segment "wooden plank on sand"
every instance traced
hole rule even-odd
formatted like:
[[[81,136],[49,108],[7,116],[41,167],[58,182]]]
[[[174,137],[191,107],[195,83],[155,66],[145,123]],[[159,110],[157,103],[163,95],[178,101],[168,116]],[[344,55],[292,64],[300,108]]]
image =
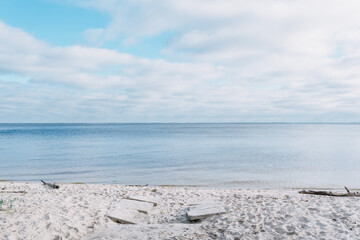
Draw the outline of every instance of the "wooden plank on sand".
[[[153,197],[149,196],[130,196],[126,198],[128,199],[142,202],[146,202],[151,203],[155,206],[157,206],[159,201],[159,200]]]
[[[225,208],[222,206],[210,204],[198,204],[200,205],[191,206],[187,212],[187,217],[188,215],[189,220],[193,221],[194,220],[198,220],[202,219],[216,215],[222,214],[227,212],[226,211]]]
[[[136,210],[130,209],[126,209],[119,207],[112,211],[108,216],[112,221],[123,224],[147,224],[149,221],[149,216]]]
[[[147,214],[151,211],[153,207],[153,203],[137,201],[128,199],[121,199],[119,203],[119,208],[129,209],[136,210],[143,213]]]

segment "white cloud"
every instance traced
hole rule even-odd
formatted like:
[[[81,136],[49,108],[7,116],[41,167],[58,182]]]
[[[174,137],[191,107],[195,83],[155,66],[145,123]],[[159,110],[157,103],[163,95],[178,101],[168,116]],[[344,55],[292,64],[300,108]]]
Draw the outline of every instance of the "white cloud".
[[[360,18],[357,10],[360,4],[357,0],[347,1],[298,1],[260,0],[254,1],[236,0],[212,1],[196,0],[185,0],[181,1],[171,0],[161,0],[151,1],[147,0],[129,1],[124,0],[112,1],[79,1],[77,3],[97,8],[107,12],[112,16],[112,20],[106,28],[96,30],[98,37],[104,41],[113,40],[120,36],[139,36],[154,35],[169,30],[177,33],[169,47],[177,51],[186,50],[197,53],[208,46],[208,51],[217,51],[221,53],[223,48],[233,46],[240,50],[249,48],[253,50],[258,48],[275,51],[291,51],[302,54],[327,54],[329,49],[334,42],[343,40],[343,33],[352,34],[359,31],[359,22]]]
[[[360,114],[360,71],[358,67],[360,60],[360,16],[357,12],[360,2],[353,0],[345,1],[299,1],[261,0],[252,1],[234,0],[172,0],[137,0],[133,1],[121,0],[76,0],[76,4],[108,12],[111,17],[110,23],[105,28],[89,29],[84,33],[96,47],[73,46],[55,47],[34,38],[27,33],[0,22],[0,72],[19,74],[31,78],[30,84],[41,84],[56,83],[63,87],[75,85],[77,94],[68,97],[71,101],[68,106],[79,111],[99,113],[115,122],[122,117],[128,121],[207,121],[324,121],[357,121]],[[156,37],[169,30],[172,34],[171,40],[167,41],[157,59],[141,58],[100,47],[109,42],[117,42],[124,46],[137,44],[149,37]],[[90,109],[90,102],[103,107]],[[10,102],[5,106],[15,106]]]
[[[7,72],[12,72],[27,76],[31,76],[34,81],[40,81],[71,84],[86,87],[102,88],[118,86],[122,87],[147,84],[151,83],[155,85],[169,85],[169,83],[176,83],[181,87],[181,82],[188,84],[188,79],[208,81],[214,78],[218,78],[221,74],[221,68],[216,67],[211,64],[201,63],[173,63],[163,60],[151,60],[143,58],[138,58],[112,50],[97,48],[92,48],[79,46],[59,47],[53,47],[33,38],[33,37],[19,29],[13,28],[0,22],[0,67],[0,71]],[[166,82],[157,80],[166,78]],[[16,38],[16,42],[11,40]]]
[[[246,1],[238,0],[212,1],[198,0],[171,1],[159,0],[155,1],[147,0],[128,1],[124,0],[102,1],[84,1],[80,0],[76,3],[98,8],[111,14],[113,20],[102,32],[98,37],[105,41],[107,35],[112,35],[112,40],[119,36],[132,37],[155,35],[165,31],[171,30],[174,36],[162,50],[163,57],[181,61],[192,61],[219,64],[228,68],[243,77],[262,78],[267,78],[272,82],[273,74],[286,73],[289,79],[303,77],[305,82],[308,75],[317,76],[326,74],[327,82],[335,74],[341,75],[350,73],[349,68],[344,70],[344,66],[349,59],[359,59],[360,53],[360,15],[356,12],[360,4],[357,0],[345,1],[290,1],[268,0]],[[357,75],[357,71],[353,69],[352,75]]]

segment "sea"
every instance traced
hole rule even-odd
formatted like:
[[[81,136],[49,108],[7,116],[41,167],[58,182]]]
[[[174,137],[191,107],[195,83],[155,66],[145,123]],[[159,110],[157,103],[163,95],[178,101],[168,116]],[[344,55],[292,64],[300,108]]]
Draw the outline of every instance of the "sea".
[[[249,189],[284,188],[341,188],[345,186],[352,188],[360,188],[360,124],[237,123],[135,123],[133,124],[0,124],[0,180],[7,180],[23,182],[37,182],[41,180],[60,183],[80,183],[139,185],[167,185]]]

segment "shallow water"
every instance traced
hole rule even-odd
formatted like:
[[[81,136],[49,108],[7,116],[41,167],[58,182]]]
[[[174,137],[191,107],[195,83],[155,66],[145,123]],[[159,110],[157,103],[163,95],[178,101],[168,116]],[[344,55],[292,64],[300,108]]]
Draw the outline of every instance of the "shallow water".
[[[59,182],[71,182],[170,185],[190,185],[250,188],[307,187],[360,187],[360,124],[219,124],[215,124],[0,124],[0,179],[7,179],[19,181],[36,181],[40,179]]]

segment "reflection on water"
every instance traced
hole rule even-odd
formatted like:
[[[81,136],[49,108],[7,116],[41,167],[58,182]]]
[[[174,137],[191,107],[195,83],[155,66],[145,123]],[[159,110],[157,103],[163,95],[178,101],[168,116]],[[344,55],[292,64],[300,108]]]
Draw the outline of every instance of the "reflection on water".
[[[341,187],[345,185],[351,187],[359,187],[360,177],[360,125],[356,124],[0,124],[0,179],[9,179],[21,181],[37,181],[43,178],[49,181],[72,182],[167,185],[192,185],[254,188],[275,187]]]

